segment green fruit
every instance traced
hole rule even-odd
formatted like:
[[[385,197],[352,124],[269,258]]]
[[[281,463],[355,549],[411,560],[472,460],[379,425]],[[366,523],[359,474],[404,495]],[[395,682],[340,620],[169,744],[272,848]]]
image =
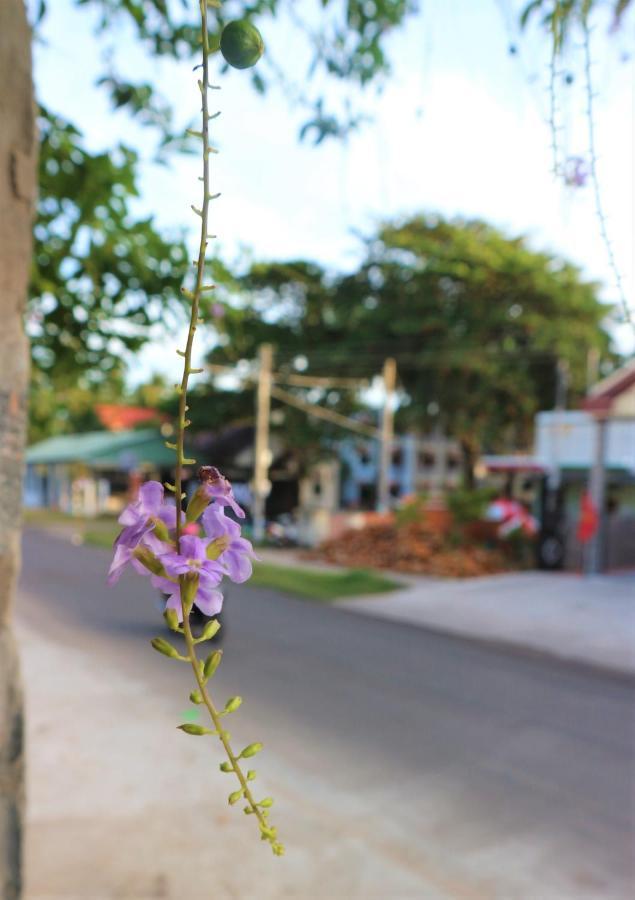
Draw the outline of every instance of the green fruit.
[[[247,20],[237,20],[227,24],[221,33],[220,46],[221,53],[228,64],[237,69],[244,69],[255,65],[262,55],[264,50],[264,42],[258,29]]]

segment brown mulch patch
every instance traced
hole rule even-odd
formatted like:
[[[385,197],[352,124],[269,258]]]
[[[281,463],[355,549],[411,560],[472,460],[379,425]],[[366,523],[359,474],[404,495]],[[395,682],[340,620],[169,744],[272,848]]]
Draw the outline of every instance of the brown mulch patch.
[[[338,537],[327,541],[314,551],[310,556],[338,565],[357,568],[377,568],[443,577],[471,577],[510,571],[516,567],[501,548],[473,542],[439,532],[423,521],[397,526],[393,524],[382,524],[370,525],[360,529],[349,529]]]

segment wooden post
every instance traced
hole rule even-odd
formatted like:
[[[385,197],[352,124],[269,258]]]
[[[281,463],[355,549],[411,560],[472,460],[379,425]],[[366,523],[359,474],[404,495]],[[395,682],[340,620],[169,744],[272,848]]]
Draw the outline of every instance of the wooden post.
[[[390,473],[391,457],[394,434],[394,417],[393,404],[396,381],[396,362],[392,357],[385,360],[383,371],[383,377],[385,397],[382,416],[380,446],[380,456],[378,478],[378,496],[377,508],[381,513],[390,510]]]
[[[254,473],[252,485],[253,505],[253,536],[256,543],[261,541],[265,538],[266,526],[265,504],[271,487],[268,476],[270,462],[269,435],[269,430],[273,352],[271,345],[263,343],[259,350],[259,371],[257,387],[256,408],[256,420],[254,458]]]

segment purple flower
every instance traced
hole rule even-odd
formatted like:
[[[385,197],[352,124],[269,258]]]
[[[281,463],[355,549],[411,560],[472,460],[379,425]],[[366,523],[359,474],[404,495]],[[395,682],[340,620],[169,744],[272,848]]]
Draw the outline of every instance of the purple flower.
[[[206,615],[212,617],[221,611],[223,603],[223,596],[221,592],[205,583],[200,582],[193,603]],[[177,614],[179,623],[183,621],[183,615],[179,584],[165,578],[155,576],[151,579],[152,585],[168,595],[165,609],[173,609]]]
[[[134,558],[132,550],[127,546],[123,544],[115,545],[114,556],[107,577],[107,584],[112,585],[118,581],[127,565],[132,564],[135,569],[142,574],[149,574],[145,568]]]
[[[245,518],[245,513],[235,500],[230,482],[224,477],[216,467],[210,466],[204,466],[199,469],[198,476],[201,482],[201,486],[198,490],[203,493],[208,502],[214,500],[219,506],[229,506],[239,518]]]
[[[217,614],[222,609],[223,595],[216,588],[222,579],[224,572],[219,563],[208,559],[206,553],[209,542],[193,535],[184,535],[180,541],[180,552],[170,551],[162,554],[161,561],[168,576],[175,578],[192,573],[198,576],[198,584],[194,603],[203,613],[209,616]],[[153,585],[169,595],[166,608],[176,610],[180,622],[182,618],[182,608],[179,584],[167,578],[157,577],[152,579]]]
[[[140,486],[138,498],[126,506],[118,520],[124,527],[116,539],[114,557],[108,573],[107,584],[112,585],[119,579],[126,565],[130,562],[139,573],[148,574],[148,569],[135,559],[133,552],[139,545],[148,548],[157,556],[164,552],[165,547],[152,533],[156,526],[156,521],[160,520],[168,529],[176,527],[176,507],[165,503],[163,485],[156,481],[149,481]]]
[[[151,573],[135,556],[134,551],[139,547],[144,547],[157,557],[165,552],[165,546],[151,533],[144,533],[137,544],[132,547],[122,542],[116,542],[114,556],[107,577],[107,584],[111,586],[118,581],[127,565],[131,564],[136,571],[144,576]]]
[[[164,489],[161,483],[154,481],[149,481],[140,486],[138,498],[124,509],[118,520],[124,527],[115,542],[115,547],[124,546],[133,549],[140,543],[144,536],[154,529],[153,518],[160,518],[169,529],[176,527],[176,507],[164,503]]]
[[[193,573],[199,576],[199,584],[215,588],[223,578],[223,571],[219,563],[208,559],[206,553],[209,542],[193,535],[184,535],[180,541],[180,552],[173,550],[161,554],[161,561],[168,575],[176,578],[181,575]]]
[[[220,555],[218,561],[224,565],[231,580],[237,583],[242,583],[249,579],[252,573],[252,564],[251,559],[256,558],[251,543],[242,537],[240,525],[226,516],[221,508],[215,504],[206,509],[202,517],[202,521],[206,534],[213,540],[220,538],[228,538],[227,548]]]

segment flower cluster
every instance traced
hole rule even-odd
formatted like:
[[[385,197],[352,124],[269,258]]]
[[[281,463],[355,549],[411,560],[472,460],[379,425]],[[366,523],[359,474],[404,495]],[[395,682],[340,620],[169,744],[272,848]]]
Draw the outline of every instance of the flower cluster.
[[[138,498],[125,508],[119,519],[123,528],[116,540],[114,556],[108,575],[108,584],[115,584],[128,564],[141,574],[150,575],[152,584],[167,596],[166,610],[173,610],[180,623],[194,604],[208,617],[221,612],[223,596],[218,588],[224,576],[240,584],[251,576],[254,555],[251,543],[241,536],[240,524],[225,513],[228,507],[238,518],[244,518],[245,513],[235,500],[229,481],[214,467],[206,466],[199,470],[200,485],[192,497],[185,513],[180,512],[180,538],[176,538],[177,506],[165,498],[163,485],[153,480],[141,485]],[[198,519],[200,517],[205,537],[199,537]]]

